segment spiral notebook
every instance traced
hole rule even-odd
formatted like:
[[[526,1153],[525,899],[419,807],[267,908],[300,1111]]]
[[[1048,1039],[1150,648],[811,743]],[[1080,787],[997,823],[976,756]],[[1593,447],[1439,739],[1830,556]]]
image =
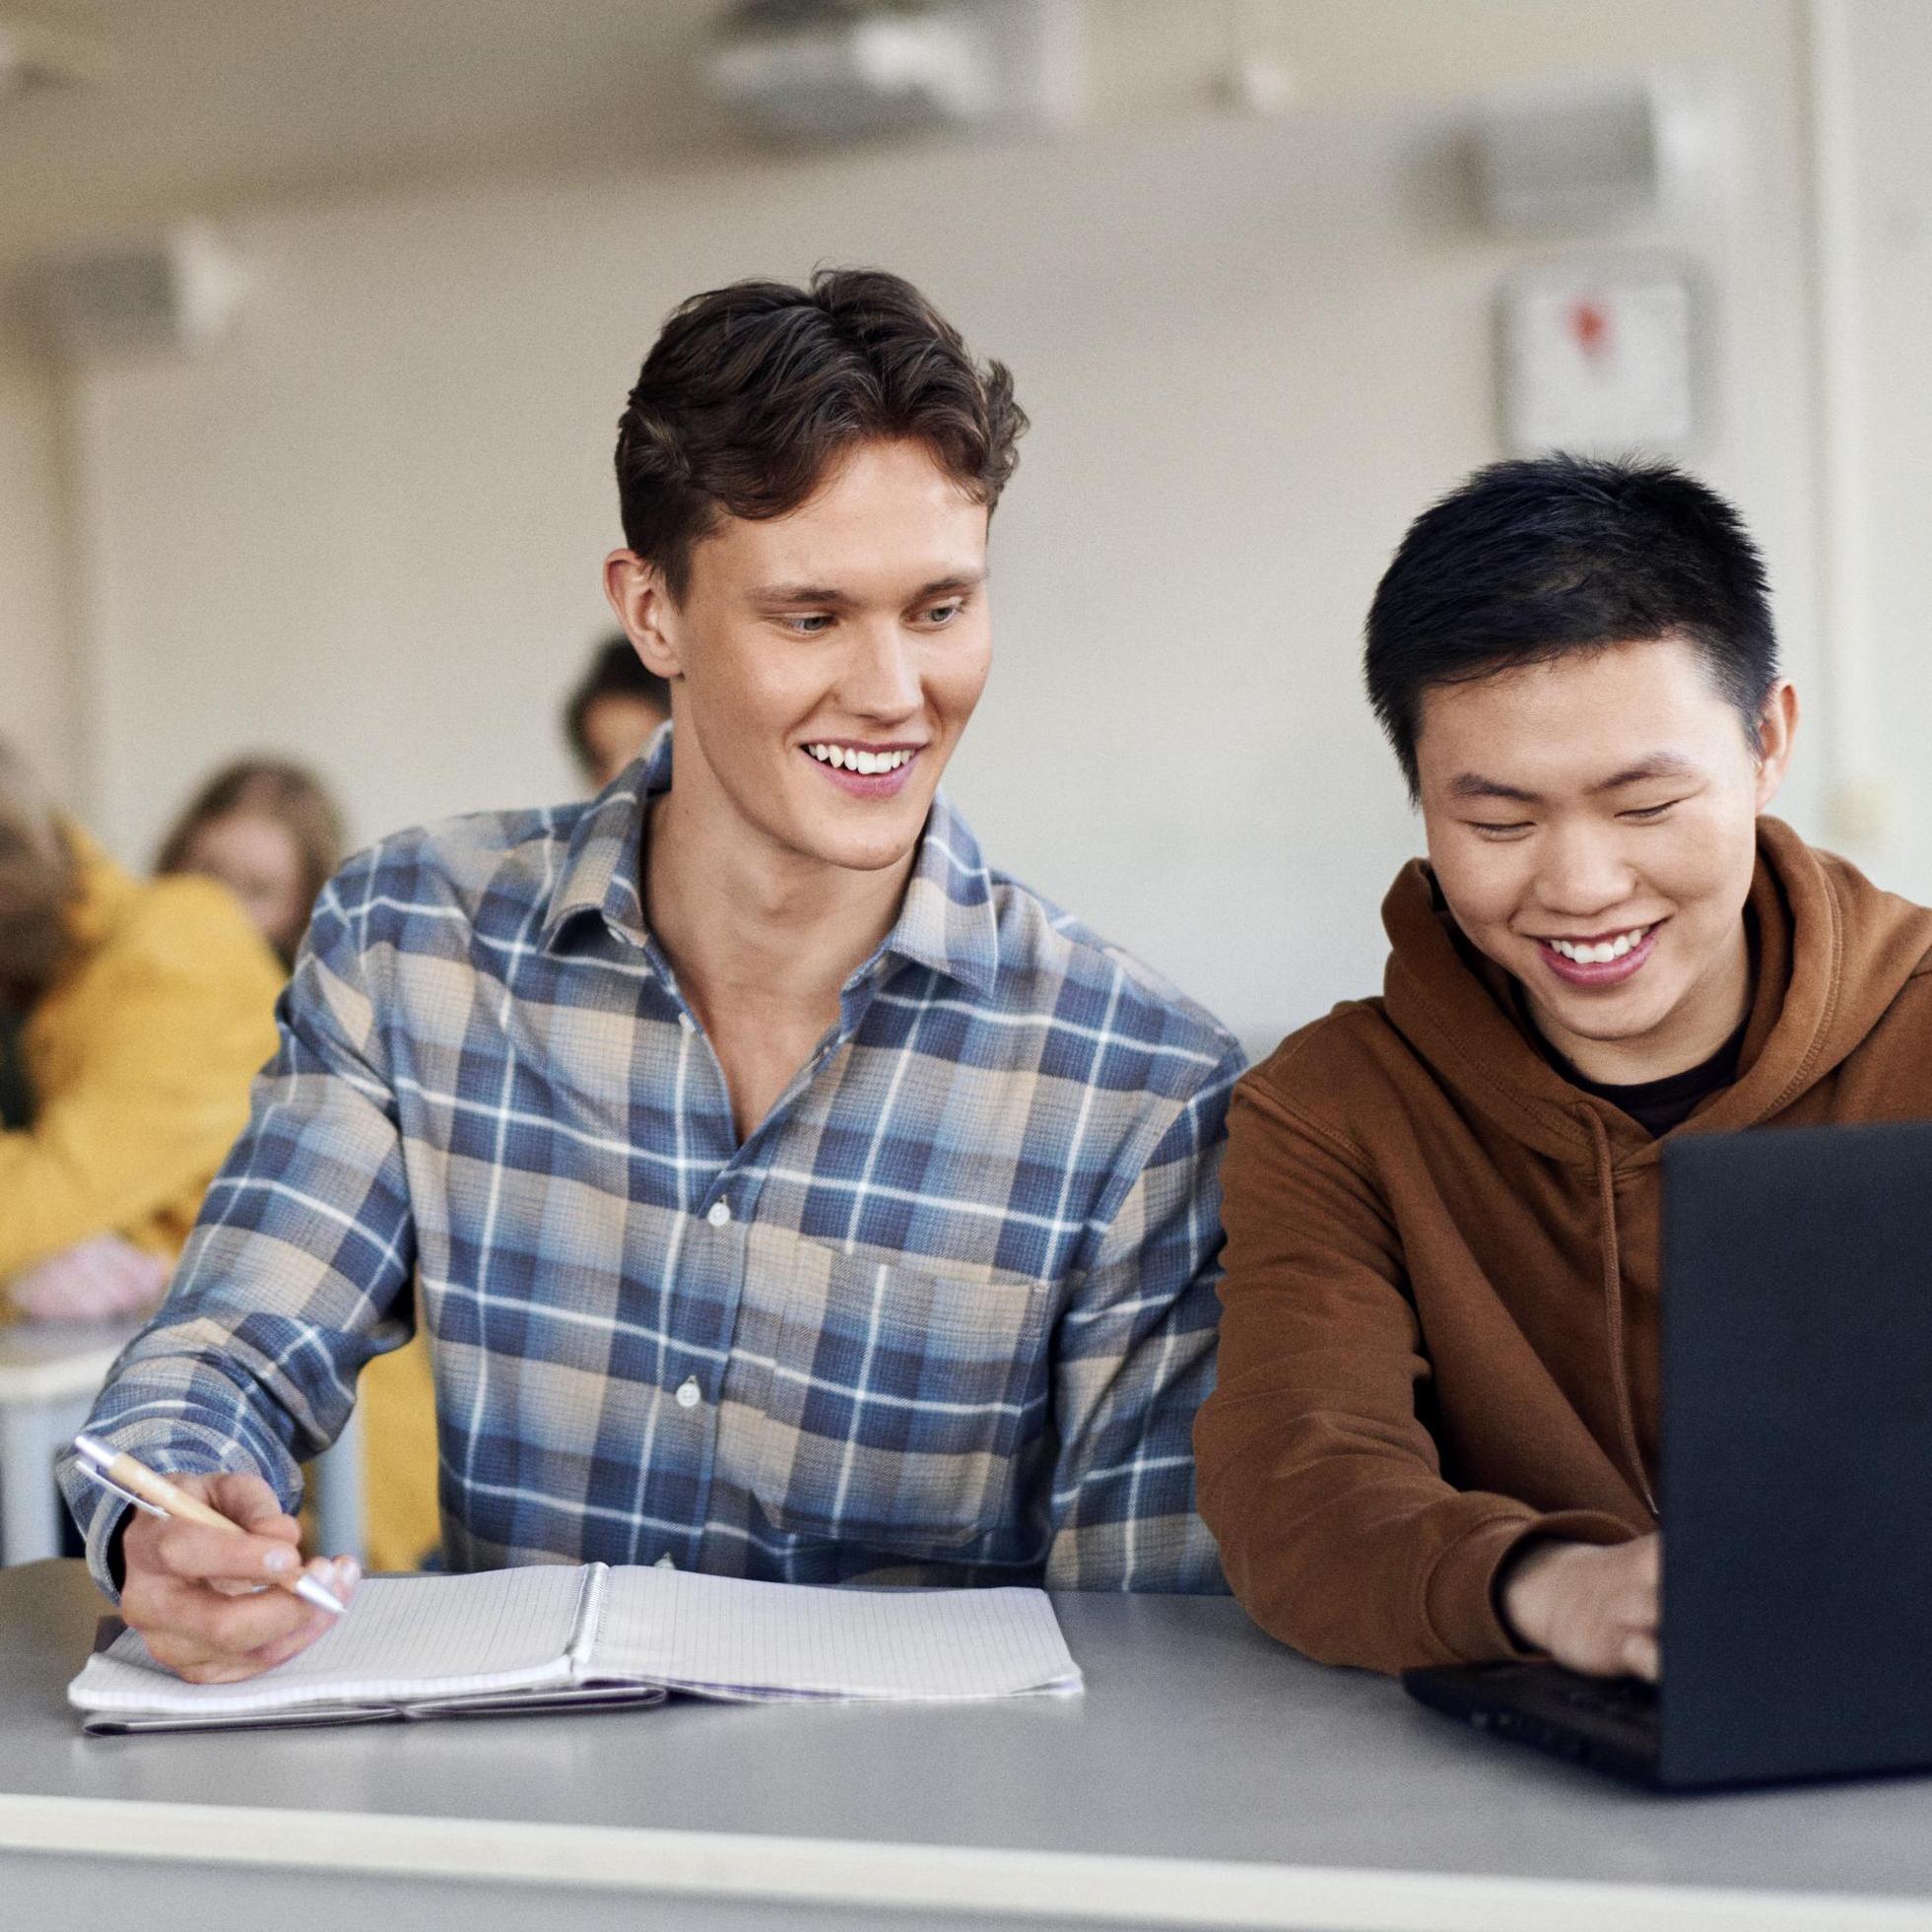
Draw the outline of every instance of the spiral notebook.
[[[578,1567],[544,1566],[465,1574],[367,1578],[344,1617],[302,1653],[261,1676],[233,1685],[186,1684],[157,1663],[136,1632],[123,1629],[92,1656],[68,1689],[88,1734],[360,1721],[655,1703],[671,1693],[731,1701],[805,1699],[963,1700],[1080,1690],[1081,1680],[1047,1597],[1037,1589],[872,1590],[761,1583],[663,1568],[594,1565]]]

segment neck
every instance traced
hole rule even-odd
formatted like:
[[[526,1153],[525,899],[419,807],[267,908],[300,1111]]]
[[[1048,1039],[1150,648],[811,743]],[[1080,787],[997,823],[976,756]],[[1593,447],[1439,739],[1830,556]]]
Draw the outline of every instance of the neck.
[[[741,828],[721,826],[717,819],[682,802],[676,785],[651,807],[645,830],[644,898],[647,923],[700,1023],[713,1033],[728,1016],[750,1010],[821,1017],[835,1014],[840,990],[854,969],[875,952],[895,923],[917,849],[877,873],[838,867],[745,839]]]

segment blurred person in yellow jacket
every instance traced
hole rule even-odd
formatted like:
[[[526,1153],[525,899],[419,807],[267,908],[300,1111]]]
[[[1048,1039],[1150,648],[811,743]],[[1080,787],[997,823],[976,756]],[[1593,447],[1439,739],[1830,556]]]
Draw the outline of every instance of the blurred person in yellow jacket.
[[[209,1183],[246,1118],[249,1080],[275,1049],[276,964],[224,890],[197,879],[142,884],[114,866],[84,833],[55,813],[25,762],[0,745],[0,1320],[21,1312],[45,1318],[101,1319],[132,1313],[158,1301]]]
[[[274,962],[225,892],[195,880],[141,886],[53,810],[25,762],[0,745],[0,1320],[19,1314],[100,1320],[157,1303],[210,1181],[246,1117],[248,1080],[274,1050]]]
[[[164,877],[199,875],[218,880],[230,890],[286,970],[292,964],[317,895],[345,856],[342,813],[321,779],[302,766],[271,757],[236,761],[211,776],[190,799],[159,847],[155,870]],[[433,1389],[426,1344],[420,1335],[402,1349],[373,1359],[360,1378],[359,1405],[364,1427],[365,1553],[372,1569],[408,1569],[420,1564],[439,1543]],[[268,1042],[256,1053],[257,1066],[273,1051],[272,993],[262,1012]]]

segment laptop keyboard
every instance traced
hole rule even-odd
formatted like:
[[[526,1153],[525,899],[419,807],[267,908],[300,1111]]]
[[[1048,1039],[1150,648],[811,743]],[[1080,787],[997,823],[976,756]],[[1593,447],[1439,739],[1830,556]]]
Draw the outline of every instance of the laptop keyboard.
[[[1560,1696],[1562,1703],[1572,1710],[1628,1721],[1654,1722],[1658,1705],[1658,1692],[1654,1685],[1632,1679],[1589,1680],[1566,1687]]]

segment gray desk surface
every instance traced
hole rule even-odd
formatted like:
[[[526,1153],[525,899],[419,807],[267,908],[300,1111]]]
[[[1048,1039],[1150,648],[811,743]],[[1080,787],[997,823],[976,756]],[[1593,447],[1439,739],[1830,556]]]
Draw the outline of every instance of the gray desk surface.
[[[306,1923],[344,1923],[344,1911],[409,1909],[412,1925],[572,1925],[1128,1924],[1505,1929],[1511,1927],[1932,1928],[1932,1778],[1744,1795],[1662,1800],[1463,1730],[1413,1705],[1388,1682],[1307,1664],[1257,1633],[1231,1601],[1075,1596],[1056,1603],[1089,1686],[1083,1698],[948,1707],[674,1705],[654,1711],[116,1740],[83,1740],[62,1696],[102,1609],[80,1565],[46,1562],[0,1572],[0,1896],[52,1915],[9,1922],[66,1924],[116,1885],[137,1886],[146,1932],[322,1900]]]

